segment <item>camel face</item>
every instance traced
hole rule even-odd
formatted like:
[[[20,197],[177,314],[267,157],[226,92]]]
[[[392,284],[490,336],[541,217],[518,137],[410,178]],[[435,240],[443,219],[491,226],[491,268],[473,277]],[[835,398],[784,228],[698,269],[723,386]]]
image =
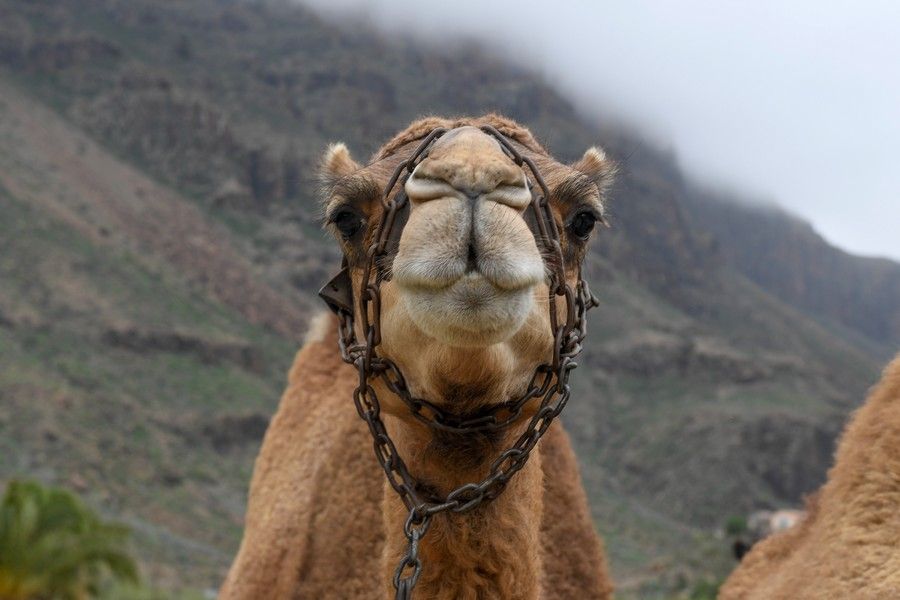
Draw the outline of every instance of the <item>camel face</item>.
[[[538,309],[535,294],[545,281],[544,264],[533,235],[522,216],[532,199],[524,172],[502,150],[497,140],[476,128],[470,126],[453,130],[438,140],[429,155],[418,166],[404,185],[412,207],[393,263],[394,287],[403,311],[424,334],[443,344],[462,347],[482,347],[505,342],[521,329],[530,314],[545,315],[547,311]]]
[[[464,385],[466,396],[502,401],[525,389],[534,368],[552,356],[553,339],[549,320],[547,271],[537,240],[527,221],[535,182],[505,153],[497,139],[479,129],[480,121],[439,122],[432,125],[451,129],[436,141],[404,184],[410,206],[391,266],[392,278],[381,285],[382,353],[400,366],[417,396],[447,400]],[[429,129],[423,124],[419,136],[404,131],[366,168],[355,163],[342,145],[332,147],[324,160],[324,174],[330,192],[326,200],[326,218],[349,259],[357,295],[363,260],[382,209],[381,194],[395,167],[410,156]],[[536,163],[551,192],[550,205],[560,233],[570,283],[574,282],[595,222],[603,218],[601,195],[613,170],[603,153],[593,148],[577,163],[568,167],[552,159],[526,132],[528,141],[511,136],[518,148]],[[565,312],[564,302],[557,303],[561,315]]]
[[[556,417],[568,398],[568,374],[585,333],[584,313],[594,302],[579,271],[595,222],[602,219],[602,197],[614,170],[601,151],[591,148],[572,166],[554,161],[523,126],[496,114],[477,118],[418,120],[385,144],[365,167],[355,162],[343,144],[333,145],[324,156],[325,221],[341,246],[345,267],[319,294],[338,315],[329,317],[331,336],[313,333],[294,363],[282,403],[269,428],[254,470],[244,540],[219,597],[234,600],[268,597],[407,597],[415,585],[417,598],[493,598],[534,600],[546,596],[609,599],[611,587],[601,543],[595,533],[571,445]],[[346,527],[333,527],[348,515],[355,516]],[[374,451],[385,477],[369,459]]]

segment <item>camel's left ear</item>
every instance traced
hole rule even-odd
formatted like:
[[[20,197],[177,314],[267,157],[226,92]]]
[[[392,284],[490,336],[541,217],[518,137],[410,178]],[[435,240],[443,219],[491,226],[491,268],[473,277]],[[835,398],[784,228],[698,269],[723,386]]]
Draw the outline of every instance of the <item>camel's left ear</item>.
[[[319,175],[321,181],[324,186],[330,187],[340,179],[353,173],[362,167],[355,161],[354,161],[346,145],[342,143],[334,143],[328,147],[320,162]]]
[[[616,164],[611,160],[601,148],[594,146],[588,149],[580,159],[571,165],[571,167],[581,172],[594,182],[598,187],[601,193],[604,194],[612,186],[617,170]]]

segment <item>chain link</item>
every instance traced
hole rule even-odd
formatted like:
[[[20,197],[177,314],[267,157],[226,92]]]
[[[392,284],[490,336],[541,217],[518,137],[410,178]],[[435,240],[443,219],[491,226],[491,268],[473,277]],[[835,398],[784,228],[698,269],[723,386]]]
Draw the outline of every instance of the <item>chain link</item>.
[[[502,133],[489,125],[481,129],[496,138],[508,155],[519,165],[529,168],[539,188],[531,203],[538,229],[535,234],[544,249],[549,273],[549,312],[554,341],[552,362],[537,367],[525,391],[520,397],[468,415],[453,414],[424,399],[413,397],[400,370],[393,361],[377,355],[376,348],[381,342],[381,284],[387,277],[386,259],[388,241],[398,213],[408,200],[402,189],[406,179],[425,156],[432,143],[447,131],[439,127],[428,134],[409,158],[397,167],[384,190],[382,215],[374,234],[363,270],[357,309],[365,341],[357,339],[354,312],[338,309],[339,348],[344,361],[355,366],[359,380],[353,395],[354,406],[372,434],[374,452],[389,484],[410,512],[404,528],[408,549],[397,565],[393,578],[397,599],[409,599],[422,571],[419,544],[429,527],[433,516],[445,512],[464,513],[498,496],[516,472],[523,468],[536,444],[562,411],[570,397],[569,377],[586,336],[586,312],[597,304],[580,272],[574,289],[566,282],[564,261],[557,228],[548,204],[549,191],[534,162],[520,153]],[[461,434],[502,430],[519,421],[525,406],[533,401],[539,402],[523,433],[493,461],[487,476],[479,482],[467,483],[453,490],[444,498],[420,498],[414,481],[381,420],[380,402],[370,382],[376,377],[405,404],[415,418],[435,429]],[[564,298],[566,308],[565,321],[559,322],[556,297]],[[400,190],[391,197],[391,192],[399,182]]]

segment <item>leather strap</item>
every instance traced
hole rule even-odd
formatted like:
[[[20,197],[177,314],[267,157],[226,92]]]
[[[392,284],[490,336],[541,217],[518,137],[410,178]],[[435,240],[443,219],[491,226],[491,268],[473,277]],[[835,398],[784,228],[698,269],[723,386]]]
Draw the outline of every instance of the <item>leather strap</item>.
[[[341,270],[331,280],[322,287],[318,293],[319,296],[333,312],[337,314],[343,312],[353,314],[353,293],[352,282],[346,260],[345,258]]]

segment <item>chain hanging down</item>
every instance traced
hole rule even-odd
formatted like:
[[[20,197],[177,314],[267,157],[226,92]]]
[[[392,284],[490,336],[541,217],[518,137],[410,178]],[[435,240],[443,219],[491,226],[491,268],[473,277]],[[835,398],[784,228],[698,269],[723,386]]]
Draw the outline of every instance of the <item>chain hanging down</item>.
[[[408,542],[406,553],[397,565],[393,578],[397,599],[409,599],[422,571],[419,544],[429,528],[433,515],[443,512],[463,513],[497,497],[515,473],[522,469],[535,446],[568,402],[570,391],[568,380],[586,334],[586,312],[598,304],[580,274],[574,289],[566,282],[564,261],[557,228],[548,204],[549,190],[533,161],[520,153],[502,133],[490,126],[482,126],[482,130],[496,138],[504,150],[517,165],[528,168],[539,188],[533,195],[531,206],[537,226],[536,237],[544,249],[549,273],[549,313],[554,342],[552,362],[537,367],[524,394],[517,398],[491,407],[477,414],[463,417],[449,413],[427,400],[413,397],[400,370],[391,360],[377,355],[376,350],[381,341],[381,302],[380,287],[385,278],[389,241],[398,213],[408,201],[402,184],[426,155],[433,142],[448,130],[440,128],[431,131],[411,155],[396,168],[383,193],[383,212],[366,255],[357,307],[350,301],[336,301],[334,291],[325,286],[320,294],[337,315],[339,323],[339,345],[342,359],[356,368],[359,380],[352,397],[358,414],[366,422],[373,439],[374,451],[390,485],[410,512],[403,529]],[[442,498],[421,498],[417,492],[415,482],[383,424],[379,399],[370,381],[379,377],[388,389],[399,397],[417,419],[436,429],[463,434],[504,429],[517,422],[526,404],[538,398],[539,404],[521,435],[493,461],[486,477],[480,481],[464,484]],[[557,315],[557,296],[565,301],[566,310],[564,322]],[[356,334],[354,308],[358,308],[363,341]],[[399,180],[401,189],[391,198],[390,193]]]

